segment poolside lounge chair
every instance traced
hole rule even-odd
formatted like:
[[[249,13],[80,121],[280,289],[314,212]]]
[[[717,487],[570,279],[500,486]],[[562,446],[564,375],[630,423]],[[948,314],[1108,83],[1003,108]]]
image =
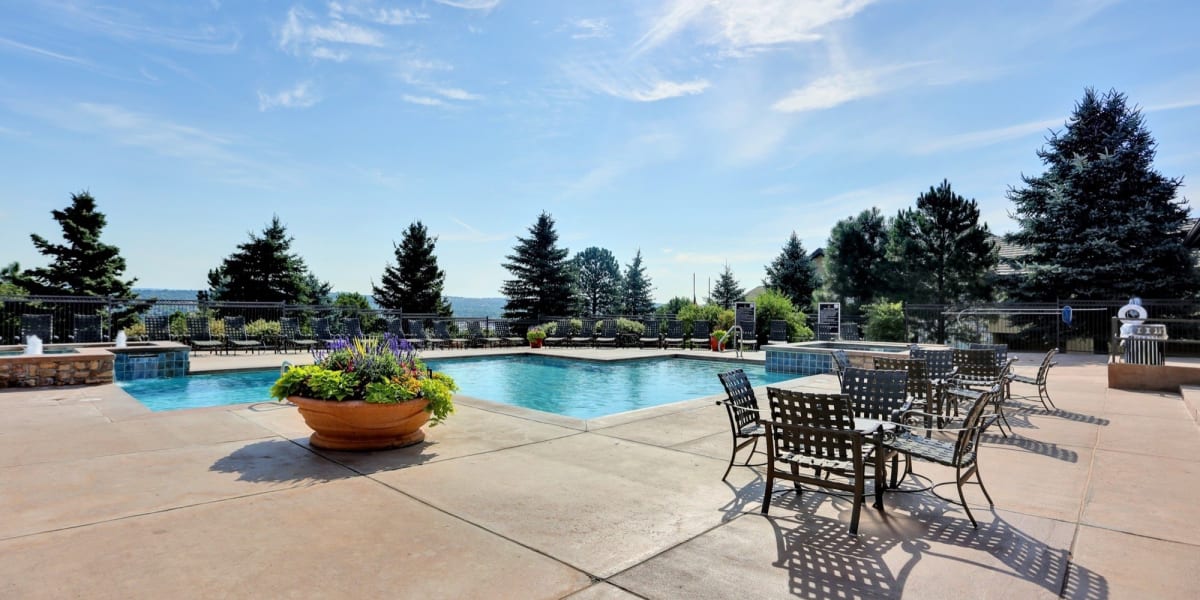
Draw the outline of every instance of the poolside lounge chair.
[[[495,334],[501,341],[502,345],[521,345],[526,342],[526,338],[514,334],[512,330],[511,325],[508,321],[497,321],[495,325]]]
[[[571,341],[571,323],[569,319],[561,319],[556,322],[553,335],[548,335],[544,340],[545,346],[565,346]]]
[[[387,333],[398,339],[405,339],[406,337],[403,327],[403,323],[401,319],[397,318],[388,320],[386,325]]]
[[[52,315],[48,314],[23,314],[21,317],[21,334],[19,344],[26,344],[29,336],[37,336],[43,343],[47,344],[52,343]]]
[[[408,320],[408,339],[410,343],[417,347],[433,347],[446,344],[445,340],[431,339],[427,336],[424,326],[424,322],[420,320]]]
[[[171,337],[169,319],[167,316],[159,315],[153,315],[145,317],[145,323],[147,334],[148,341],[170,341]]]
[[[1049,395],[1047,386],[1048,370],[1058,364],[1052,361],[1057,352],[1057,348],[1052,348],[1046,353],[1035,377],[1031,377],[1008,372],[1005,378],[1006,396],[1013,397],[1008,389],[1012,383],[1018,383],[1036,386],[1038,394],[1037,398],[1047,411],[1056,408]],[[1014,396],[1021,399],[1032,399],[1032,396],[1024,395]]]
[[[359,318],[347,318],[342,320],[342,331],[345,336],[352,339],[355,338],[363,337],[363,332],[361,328],[361,323]]]
[[[839,386],[843,380],[843,375],[846,369],[850,368],[850,364],[848,356],[845,351],[841,349],[838,349],[831,352],[834,371],[839,381]]]
[[[72,342],[79,343],[96,343],[102,341],[102,335],[101,331],[102,327],[100,315],[81,315],[77,314],[73,316],[73,332],[71,338]]]
[[[644,331],[638,339],[639,346],[644,347],[649,344],[656,348],[662,347],[662,340],[659,327],[659,320],[656,318],[647,318],[644,322]]]
[[[210,332],[208,317],[200,316],[189,316],[187,320],[188,337],[187,342],[190,347],[194,350],[200,350],[204,349],[214,352],[224,348],[225,344],[219,340],[213,339]]]
[[[784,479],[794,482],[797,495],[801,493],[800,483],[851,493],[852,509],[849,528],[850,535],[857,535],[859,517],[869,470],[873,471],[875,508],[883,511],[884,473],[884,452],[882,427],[868,433],[856,430],[853,413],[844,395],[836,394],[817,394],[767,387],[771,419],[763,423],[767,433],[769,457],[762,511],[764,515],[768,513],[775,479]],[[831,472],[850,478],[847,482],[827,478]]]
[[[787,322],[783,320],[771,320],[769,324],[769,335],[767,345],[785,344],[789,343],[788,334]]]
[[[229,316],[223,318],[225,329],[226,342],[231,349],[242,349],[251,351],[265,349],[265,346],[261,340],[253,339],[248,336],[245,331],[245,319],[241,316]]]
[[[445,347],[451,348],[458,347],[460,348],[465,346],[465,340],[461,338],[456,338],[452,336],[449,330],[447,322],[443,320],[439,320],[434,323],[435,338],[442,340]]]
[[[576,346],[595,345],[595,330],[597,322],[595,319],[582,319],[580,332],[576,335],[572,335],[568,342],[571,345]]]
[[[281,318],[280,322],[281,330],[281,335],[280,339],[283,348],[310,349],[315,347],[319,344],[318,340],[309,338],[302,336],[297,318]]]
[[[766,431],[760,420],[758,401],[749,380],[742,369],[735,369],[729,372],[717,374],[727,395],[727,400],[716,402],[726,407],[733,441],[729,464],[721,480],[725,481],[734,463],[737,452],[749,445],[754,445],[742,466],[754,467],[764,465],[751,465],[750,461],[755,452],[766,453],[757,449],[758,441],[765,437]]]
[[[498,333],[495,328],[500,323],[494,323],[489,327],[483,329],[483,341],[487,346],[492,347],[500,346],[504,340],[502,338]]]
[[[601,323],[602,331],[593,341],[595,346],[607,346],[616,347],[618,339],[618,333],[616,321],[612,319],[606,319]]]
[[[327,346],[329,342],[333,337],[330,327],[329,317],[320,317],[313,320],[313,327],[314,337],[321,346]]]
[[[682,348],[686,340],[683,327],[683,322],[678,320],[671,320],[667,322],[667,331],[663,340],[663,348],[669,348],[673,346]]]
[[[706,321],[694,321],[691,336],[691,348],[695,349],[698,347],[707,348],[709,344],[710,332],[710,324]]]
[[[467,337],[466,344],[471,347],[488,347],[499,343],[499,338],[490,337],[485,334],[479,321],[469,321],[467,325]]]

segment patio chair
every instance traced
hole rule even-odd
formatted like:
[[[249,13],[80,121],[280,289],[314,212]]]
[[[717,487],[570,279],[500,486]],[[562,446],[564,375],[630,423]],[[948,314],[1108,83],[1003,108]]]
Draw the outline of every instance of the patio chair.
[[[53,327],[51,314],[23,314],[21,317],[21,334],[19,344],[26,344],[29,336],[36,336],[45,344],[53,343],[51,338]]]
[[[994,351],[985,349],[953,349],[953,356],[956,372],[952,384],[953,388],[947,396],[947,401],[956,416],[962,410],[968,410],[965,406],[980,401],[984,395],[983,391],[998,386],[1003,390],[1003,385],[1007,372],[1007,367],[1002,367],[997,361]],[[1003,411],[1004,394],[998,394],[987,399],[994,405],[995,414],[999,417],[999,431],[1006,437],[1013,431]],[[1007,434],[1004,427],[1008,428]]]
[[[659,322],[657,318],[648,318],[643,321],[644,327],[644,331],[638,338],[639,347],[645,347],[648,343],[657,348],[662,348],[662,341],[660,331]]]
[[[963,495],[963,484],[974,476],[990,506],[994,504],[983,483],[978,466],[979,441],[983,432],[996,420],[996,416],[984,417],[984,411],[993,398],[1001,393],[1000,387],[996,386],[985,392],[984,397],[971,408],[959,428],[941,428],[935,431],[953,434],[953,440],[946,440],[919,435],[901,426],[894,436],[884,441],[886,447],[905,456],[905,477],[912,472],[912,458],[923,460],[954,468],[956,485],[961,504],[973,526],[979,528]],[[903,419],[926,418],[932,415],[911,410]]]
[[[942,415],[943,409],[939,393],[943,390],[935,384],[928,374],[926,361],[919,359],[886,357],[872,356],[874,369],[880,371],[903,371],[907,373],[906,390],[908,397],[913,409],[929,412]]]
[[[333,337],[330,326],[329,318],[325,317],[320,317],[313,320],[313,327],[314,337],[322,346],[326,346]]]
[[[838,349],[831,352],[834,371],[838,379],[840,387],[843,380],[843,375],[846,369],[850,368],[850,362],[848,356],[844,350]]]
[[[736,369],[717,375],[727,395],[727,399],[716,402],[726,407],[730,425],[733,445],[728,466],[721,479],[725,481],[734,464],[737,453],[748,445],[753,446],[743,466],[752,467],[763,466],[763,464],[751,464],[750,462],[755,452],[766,453],[757,449],[758,442],[766,435],[766,430],[761,423],[757,398],[747,377],[742,369]]]
[[[944,349],[936,349],[922,348],[917,345],[911,345],[909,353],[909,357],[913,359],[924,360],[926,364],[928,376],[936,382],[949,382],[956,373],[953,358],[953,350],[948,348]]]
[[[598,336],[594,338],[593,342],[596,347],[605,346],[616,347],[618,340],[618,334],[616,321],[612,319],[605,319],[601,325],[601,332]]]
[[[414,319],[408,320],[408,341],[416,347],[430,347],[435,348],[439,345],[444,345],[447,341],[443,339],[432,339],[428,337],[425,330],[423,321]]]
[[[230,348],[242,349],[252,351],[266,348],[261,340],[249,338],[245,331],[245,319],[241,316],[228,316],[223,318],[226,341]]]
[[[841,391],[849,400],[855,416],[883,421],[898,422],[900,414],[913,408],[908,398],[907,387],[908,374],[904,371],[887,371],[864,369],[852,367],[843,372]]]
[[[684,334],[683,323],[677,320],[671,320],[667,322],[667,331],[663,340],[663,347],[668,348],[674,346],[682,349],[686,339]]]
[[[752,351],[757,350],[759,345],[756,331],[752,329],[747,331],[739,326],[739,328],[731,331],[731,335],[736,335],[734,342],[738,344],[740,350],[744,351],[748,345]]]
[[[1046,354],[1038,369],[1036,377],[1031,377],[1010,372],[1007,373],[1005,379],[1006,397],[1013,398],[1010,388],[1012,383],[1018,383],[1036,386],[1037,390],[1037,398],[1047,411],[1056,408],[1049,395],[1047,386],[1048,370],[1058,364],[1052,361],[1057,352],[1057,348],[1052,348]],[[1033,396],[1025,395],[1014,396],[1026,400],[1032,400]]]
[[[864,497],[868,460],[873,467],[875,508],[883,510],[882,496],[884,489],[883,434],[881,427],[869,433],[856,430],[850,406],[845,396],[837,394],[814,394],[769,387],[767,391],[770,406],[771,420],[763,423],[768,441],[768,456],[767,475],[762,510],[763,515],[768,514],[775,478],[792,481],[798,494],[802,492],[801,483],[852,493],[853,503],[849,531],[851,535],[857,535],[859,518]],[[832,474],[849,477],[850,481],[845,482],[828,478]],[[813,474],[802,473],[800,469],[814,469]]]
[[[442,341],[444,347],[451,348],[457,347],[461,348],[465,346],[465,340],[461,338],[454,338],[450,332],[447,321],[443,320],[439,320],[434,322],[434,337]]]
[[[1010,359],[1008,355],[1008,348],[1007,344],[993,344],[971,343],[968,348],[974,350],[979,349],[986,350],[990,350],[994,352],[997,364],[1002,369],[1007,370],[1011,364],[1017,360],[1015,357]]]
[[[785,344],[789,343],[788,334],[787,322],[783,320],[771,320],[769,323],[769,333],[767,345],[781,344]]]
[[[483,341],[487,346],[493,347],[501,345],[503,340],[493,328],[494,324],[490,327],[483,329]]]
[[[351,339],[363,337],[363,332],[361,328],[361,321],[357,318],[346,318],[342,320],[342,332],[346,337]]]
[[[210,332],[208,317],[202,316],[189,316],[186,321],[187,325],[188,335],[187,343],[192,349],[197,350],[205,349],[214,352],[223,348],[226,345],[220,340],[213,339]]]
[[[467,321],[467,327],[465,345],[468,347],[482,347],[487,345],[480,323],[477,321]]]
[[[283,349],[289,348],[304,349],[312,349],[320,343],[315,339],[304,337],[301,333],[298,319],[285,317],[280,319],[280,341]]]
[[[556,322],[553,335],[548,335],[544,340],[545,346],[565,346],[569,344],[571,339],[571,323],[569,319],[561,319]]]
[[[102,341],[102,325],[100,315],[83,315],[77,314],[73,316],[73,332],[70,340],[76,343],[97,343]]]
[[[526,338],[514,334],[511,327],[511,323],[507,321],[496,321],[495,326],[495,333],[503,345],[521,345],[526,342]]]
[[[170,341],[172,337],[170,330],[170,321],[167,316],[157,315],[146,316],[144,323],[146,327],[148,341]]]
[[[594,346],[596,337],[595,331],[597,322],[595,319],[581,319],[581,331],[576,335],[572,335],[568,342],[570,345],[577,346],[589,345]]]
[[[702,348],[708,348],[711,330],[710,322],[697,320],[693,324],[690,340],[690,345],[691,349],[696,349],[698,344]]]

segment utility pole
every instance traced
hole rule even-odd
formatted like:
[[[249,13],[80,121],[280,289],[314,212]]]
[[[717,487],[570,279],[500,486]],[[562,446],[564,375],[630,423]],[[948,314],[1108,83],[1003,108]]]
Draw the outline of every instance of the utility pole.
[[[696,276],[694,272],[693,274],[693,303],[697,305],[696,296]]]

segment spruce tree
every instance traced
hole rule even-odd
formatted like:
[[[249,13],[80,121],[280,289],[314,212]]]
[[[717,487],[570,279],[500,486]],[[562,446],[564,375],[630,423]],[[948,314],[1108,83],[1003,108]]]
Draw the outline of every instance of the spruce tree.
[[[618,261],[609,250],[597,247],[589,247],[577,254],[573,260],[573,269],[576,279],[576,290],[582,306],[582,313],[589,316],[596,316],[617,313],[620,309],[622,283]]]
[[[249,232],[249,241],[238,245],[238,250],[223,260],[222,264],[208,273],[211,299],[217,301],[249,301],[311,304],[327,300],[330,284],[318,281],[309,271],[303,259],[290,251],[293,238],[287,235],[286,228],[277,216],[273,216],[271,223],[259,235]]]
[[[892,221],[888,236],[888,256],[893,266],[893,299],[915,302],[951,303],[963,300],[985,299],[990,295],[988,277],[997,260],[996,253],[987,225],[979,223],[979,209],[977,203],[954,193],[948,180],[918,196],[915,208],[901,210]]]
[[[739,286],[730,267],[726,264],[713,289],[710,297],[709,302],[720,306],[725,309],[731,309],[734,303],[744,300],[745,290]]]
[[[569,249],[557,247],[558,235],[554,229],[554,219],[544,211],[529,229],[530,237],[519,238],[513,254],[506,256],[507,262],[503,265],[515,278],[504,282],[501,292],[507,299],[503,313],[508,318],[532,320],[544,317],[570,315],[575,305],[572,270],[568,259]]]
[[[641,252],[639,247],[632,262],[627,265],[623,279],[622,312],[627,315],[648,315],[654,310],[654,304],[651,295],[652,286],[650,280],[646,275]]]
[[[51,259],[47,266],[20,270],[15,262],[4,270],[4,278],[12,285],[34,295],[75,295],[108,297],[116,299],[131,299],[136,297],[131,288],[137,279],[121,280],[127,265],[117,246],[101,243],[100,236],[107,223],[106,216],[97,210],[95,199],[86,191],[71,195],[71,205],[62,210],[51,210],[52,217],[60,225],[65,244],[52,243],[38,234],[31,234],[30,238],[38,251]]]
[[[1182,242],[1188,213],[1185,200],[1176,198],[1181,179],[1166,177],[1154,170],[1155,144],[1138,109],[1127,107],[1125,96],[1113,90],[1101,95],[1088,88],[1062,132],[1053,132],[1038,154],[1047,170],[1037,177],[1022,177],[1024,187],[1009,189],[1008,197],[1014,204],[1013,216],[1020,229],[1007,238],[1031,251],[1016,263],[1026,269],[1014,295],[1031,300],[1083,298],[1121,300],[1134,295],[1156,298],[1191,297],[1197,290],[1197,277],[1192,257]]]
[[[811,305],[813,293],[818,284],[816,269],[794,230],[780,253],[766,268],[766,277],[763,281],[763,286],[781,293],[790,299],[794,306],[802,309]]]
[[[437,238],[429,236],[427,229],[419,220],[409,225],[404,233],[400,244],[394,244],[395,265],[387,264],[378,286],[372,286],[374,299],[381,307],[413,313],[430,313],[445,316],[452,316],[452,309],[443,296],[445,272],[439,268],[434,251]]]
[[[825,264],[830,291],[849,304],[866,304],[879,295],[885,294],[890,266],[886,260],[886,232],[884,219],[877,208],[862,211],[859,215],[838,222],[832,229],[827,247]]]

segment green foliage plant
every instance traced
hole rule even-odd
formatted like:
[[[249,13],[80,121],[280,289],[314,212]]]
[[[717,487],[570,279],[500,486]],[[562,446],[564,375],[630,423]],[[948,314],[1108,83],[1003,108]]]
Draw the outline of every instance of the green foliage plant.
[[[754,335],[759,343],[765,343],[769,337],[770,329],[770,322],[774,320],[784,320],[787,324],[789,341],[807,341],[813,339],[813,333],[806,323],[804,313],[796,309],[789,297],[777,290],[769,289],[755,299],[756,307],[756,317],[755,332],[746,332],[747,335]]]
[[[257,319],[246,324],[245,329],[246,334],[250,337],[262,339],[265,336],[279,336],[281,333],[281,325],[279,321],[268,321],[264,319]]]
[[[903,342],[905,337],[905,324],[903,306],[901,302],[890,302],[885,299],[881,299],[864,307],[864,311],[867,317],[866,332],[867,339],[874,341]]]
[[[887,228],[885,220],[876,207],[836,223],[831,232],[826,252],[825,266],[829,288],[847,307],[847,312],[853,312],[855,306],[871,302],[878,295],[884,292],[890,277],[891,266],[886,259],[887,243]]]
[[[713,324],[717,323],[721,316],[724,310],[721,306],[714,304],[699,305],[695,304],[688,304],[680,309],[676,316],[677,319],[683,323],[684,331],[689,333],[693,330],[694,322],[703,321]]]
[[[645,332],[645,325],[642,323],[628,319],[622,318],[618,318],[616,322],[617,333],[621,335],[640,336]]]
[[[526,334],[527,341],[532,342],[543,340],[547,337],[547,331],[541,326],[534,326],[529,328]]]

